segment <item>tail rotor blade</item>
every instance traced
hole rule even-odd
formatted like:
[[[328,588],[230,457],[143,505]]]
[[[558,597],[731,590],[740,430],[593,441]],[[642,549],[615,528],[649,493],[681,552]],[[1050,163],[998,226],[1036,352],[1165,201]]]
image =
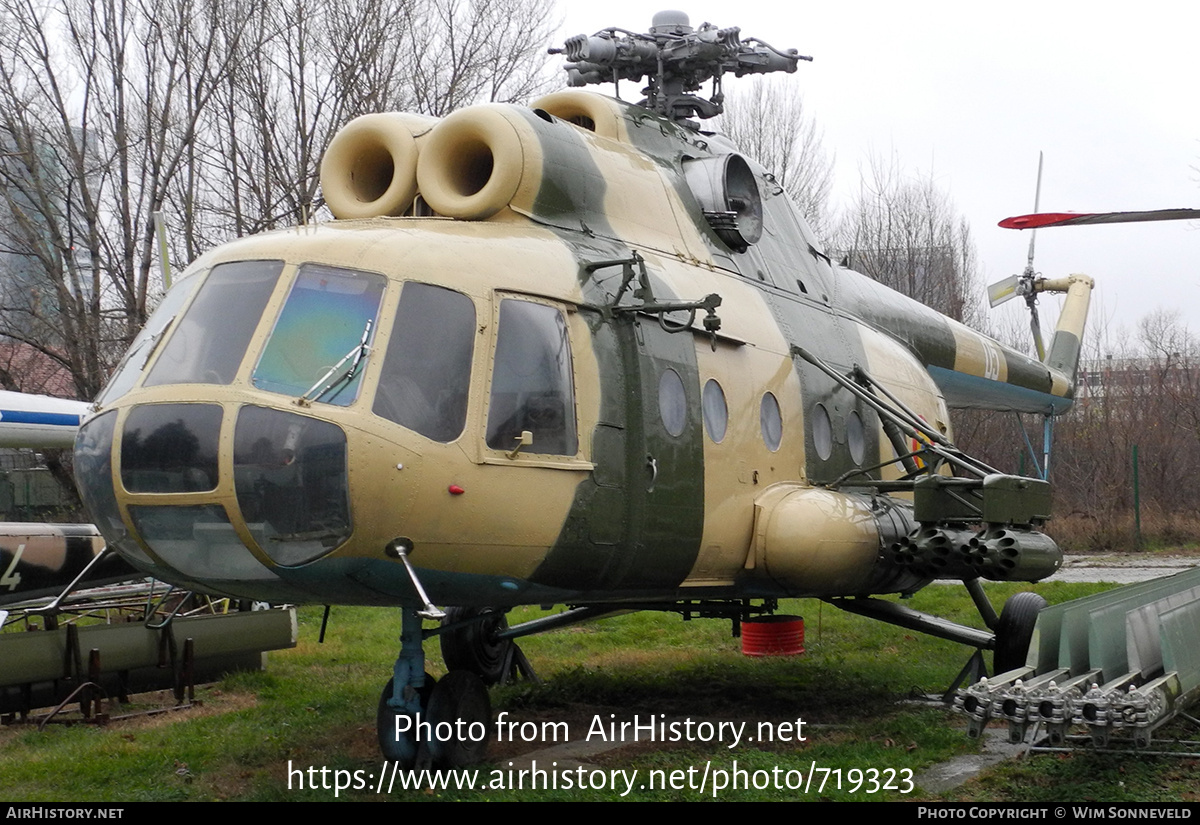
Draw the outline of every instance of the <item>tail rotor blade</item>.
[[[1036,303],[1031,301],[1029,305],[1031,316],[1030,326],[1039,361],[1044,362],[1046,356],[1040,327],[1040,323]]]
[[[987,289],[988,298],[990,307],[994,308],[1006,302],[1016,295],[1017,286],[1019,279],[1016,274],[1002,280],[989,285]]]
[[[1042,151],[1039,151],[1039,162],[1035,195],[1034,213],[1038,213],[1040,209],[1040,193],[1042,181],[1043,165],[1044,156]],[[1036,228],[1031,232],[1027,260],[1026,273],[1031,275],[1034,271],[1033,264],[1035,250]]]

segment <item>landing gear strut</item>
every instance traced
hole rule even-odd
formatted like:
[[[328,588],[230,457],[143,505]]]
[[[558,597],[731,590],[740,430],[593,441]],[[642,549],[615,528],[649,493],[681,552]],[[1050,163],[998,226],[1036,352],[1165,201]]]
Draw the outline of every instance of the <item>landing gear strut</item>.
[[[397,762],[403,768],[452,768],[474,763],[483,757],[490,739],[491,709],[486,687],[478,675],[467,670],[452,670],[438,682],[424,670],[422,617],[417,610],[406,608],[402,612],[401,650],[394,666],[393,675],[382,692],[377,715],[377,734],[381,751],[386,759]]]
[[[998,617],[977,579],[964,582],[985,622],[994,631],[993,650],[993,675],[999,675],[1025,666],[1038,614],[1048,603],[1039,595],[1029,591],[1016,593],[1006,601],[1001,613]],[[942,697],[947,703],[951,702],[961,686],[973,684],[988,675],[983,656],[983,647],[979,646]]]
[[[380,748],[385,758],[399,763],[406,768],[416,766],[420,752],[422,763],[428,760],[417,737],[418,721],[424,714],[435,680],[425,672],[422,640],[422,621],[416,610],[406,608],[402,612],[401,650],[394,666],[392,679],[388,681],[381,696],[377,716],[377,732]]]

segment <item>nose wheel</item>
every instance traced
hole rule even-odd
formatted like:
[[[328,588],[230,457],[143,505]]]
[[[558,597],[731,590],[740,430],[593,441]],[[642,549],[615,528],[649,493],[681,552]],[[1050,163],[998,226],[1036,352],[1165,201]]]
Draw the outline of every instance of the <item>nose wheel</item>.
[[[438,681],[430,697],[427,716],[433,734],[428,746],[434,767],[453,768],[472,764],[483,760],[490,740],[491,720],[491,706],[486,686],[476,674],[462,670],[454,670]]]
[[[416,610],[404,609],[400,653],[394,666],[393,677],[383,689],[377,711],[377,736],[384,759],[398,763],[401,768],[454,768],[480,761],[485,755],[491,733],[491,708],[486,685],[475,672],[455,668],[439,681],[424,671],[422,619]]]
[[[381,693],[377,713],[377,734],[381,752],[385,759],[399,763],[404,769],[431,765],[428,749],[417,738],[417,722],[428,706],[436,681],[432,675],[424,673],[424,685],[416,689],[416,704],[421,710],[413,712],[408,702],[401,710],[393,707],[395,678],[389,680]]]

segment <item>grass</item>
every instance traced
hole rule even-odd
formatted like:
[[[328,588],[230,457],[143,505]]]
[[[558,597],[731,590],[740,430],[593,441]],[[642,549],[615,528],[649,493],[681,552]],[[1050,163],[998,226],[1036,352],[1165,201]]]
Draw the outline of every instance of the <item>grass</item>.
[[[968,657],[965,648],[838,611],[816,601],[796,601],[782,607],[806,618],[806,656],[784,659],[744,658],[726,622],[645,613],[622,616],[526,639],[522,646],[545,682],[492,689],[493,710],[523,724],[566,723],[573,743],[583,741],[595,724],[639,719],[745,724],[744,733],[786,732],[786,742],[633,742],[586,757],[589,771],[638,771],[639,779],[657,778],[656,788],[634,788],[627,799],[684,800],[712,798],[711,780],[704,791],[686,787],[687,773],[742,770],[748,784],[774,773],[784,780],[810,774],[812,765],[827,770],[822,790],[723,789],[720,799],[930,799],[923,790],[866,792],[870,778],[853,769],[912,771],[914,778],[931,765],[977,749],[960,720],[940,707],[902,703],[908,696],[944,690]],[[373,726],[376,704],[395,652],[398,612],[335,607],[326,645],[317,645],[320,609],[301,610],[301,643],[295,650],[272,654],[268,672],[237,675],[199,690],[203,708],[99,728],[52,726],[42,733],[23,727],[0,729],[0,796],[7,801],[74,801],[331,800],[333,789],[298,790],[287,769],[325,768],[362,779],[381,770]],[[1079,755],[1062,758],[1049,756],[1003,765],[940,798],[997,801],[1042,799],[1150,800],[1188,798],[1198,779],[1195,762]],[[619,799],[614,790],[556,790],[411,790],[380,796],[367,790],[340,791],[337,798],[422,800]],[[910,601],[911,607],[977,625],[974,609],[961,587],[929,587]],[[537,746],[518,742],[494,742],[480,776],[509,776],[506,769]],[[1100,585],[1045,584],[1034,587],[1053,603],[1096,591]],[[436,642],[427,645],[430,672],[443,672]],[[1017,586],[990,586],[997,605]],[[515,621],[539,613],[525,608]],[[540,767],[559,757],[541,755]]]

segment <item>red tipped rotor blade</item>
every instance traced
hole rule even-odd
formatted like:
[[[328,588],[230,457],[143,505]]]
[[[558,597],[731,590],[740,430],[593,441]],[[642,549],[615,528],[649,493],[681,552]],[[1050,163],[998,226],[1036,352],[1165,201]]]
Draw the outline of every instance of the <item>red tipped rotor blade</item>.
[[[1162,210],[1101,213],[1044,213],[1019,216],[1003,220],[999,224],[1002,228],[1031,229],[1042,227],[1076,225],[1200,219],[1200,209],[1167,209]]]
[[[1154,221],[1200,219],[1200,209],[1167,209],[1163,210],[1098,213],[1071,213],[1067,212],[1030,214],[1008,218],[999,222],[999,227],[1013,229],[1033,229],[1041,227]]]

